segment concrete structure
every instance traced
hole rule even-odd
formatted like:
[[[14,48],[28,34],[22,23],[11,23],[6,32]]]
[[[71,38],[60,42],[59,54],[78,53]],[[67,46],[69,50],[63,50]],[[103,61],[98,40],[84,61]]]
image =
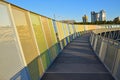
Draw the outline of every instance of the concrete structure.
[[[84,15],[82,18],[83,22],[84,23],[88,22],[88,16]]]
[[[102,21],[106,21],[106,12],[103,10],[101,10],[101,11],[97,13],[93,11],[91,13],[91,22]]]

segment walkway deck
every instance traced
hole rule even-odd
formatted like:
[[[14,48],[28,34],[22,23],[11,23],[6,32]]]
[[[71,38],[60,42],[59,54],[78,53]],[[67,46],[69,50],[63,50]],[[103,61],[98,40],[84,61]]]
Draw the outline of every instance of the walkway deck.
[[[104,66],[95,54],[92,49],[89,42],[89,34],[87,34],[85,35],[80,38],[75,39],[75,40],[68,45],[61,53],[57,58],[53,64],[47,71],[43,77],[42,80],[114,80],[114,79]]]

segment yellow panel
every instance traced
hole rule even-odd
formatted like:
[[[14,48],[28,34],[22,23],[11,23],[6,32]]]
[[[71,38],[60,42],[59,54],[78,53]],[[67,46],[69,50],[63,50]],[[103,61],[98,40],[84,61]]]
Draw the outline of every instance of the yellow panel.
[[[42,53],[47,50],[47,46],[44,35],[40,21],[40,17],[39,16],[32,13],[30,15],[33,26],[33,27],[35,34],[37,42],[40,52],[41,53]]]
[[[97,26],[95,25],[86,25],[86,30],[92,30],[97,29]]]
[[[68,29],[67,24],[64,23],[63,26],[64,24],[63,28],[64,26],[65,37],[69,36],[69,33]]]
[[[43,70],[42,65],[42,61],[41,61],[39,56],[37,63],[38,61],[38,67],[40,76],[42,76],[44,71]]]
[[[51,33],[51,34],[53,45],[58,42],[57,41],[57,40],[54,28],[52,22],[52,20],[50,19],[48,19],[50,29]]]
[[[68,24],[65,24],[65,27],[67,31],[66,32],[68,37],[69,35],[69,31]]]
[[[71,34],[73,34],[74,33],[72,25],[70,24],[69,26]]]
[[[69,28],[70,24],[67,25],[67,26],[69,34],[70,35],[71,35],[70,26]]]
[[[47,41],[47,42],[49,49],[52,45],[51,33],[49,27],[48,23],[48,19],[44,17],[41,16],[41,21],[43,26],[42,26],[44,30],[46,39]]]
[[[75,29],[77,33],[78,31],[78,25],[75,25]]]
[[[63,40],[66,36],[66,31],[64,25],[66,23],[62,23],[62,27],[64,38],[63,36]]]
[[[58,33],[59,40],[62,40],[64,37],[64,32],[62,27],[62,23],[60,22],[56,22]]]
[[[17,30],[20,40],[24,54],[26,61],[27,64],[31,62],[34,58],[38,56],[37,50],[34,39],[33,34],[31,28],[30,24],[29,26],[29,21],[27,13],[27,11],[25,11],[16,7],[12,6],[12,10],[14,18],[15,24],[17,28]]]
[[[77,28],[78,32],[84,31],[84,25],[78,25]]]

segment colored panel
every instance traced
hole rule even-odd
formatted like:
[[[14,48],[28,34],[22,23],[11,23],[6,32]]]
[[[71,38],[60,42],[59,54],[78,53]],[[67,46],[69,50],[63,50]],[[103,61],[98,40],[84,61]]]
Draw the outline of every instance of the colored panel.
[[[72,26],[74,35],[76,31],[75,29],[75,26],[73,25]]]
[[[68,37],[66,37],[66,44],[70,43],[68,41]]]
[[[76,30],[77,32],[81,32],[84,31],[84,25],[77,25]]]
[[[64,23],[63,25],[65,36],[65,37],[69,36],[69,33],[67,24]]]
[[[72,25],[69,25],[71,35],[72,34],[74,33]]]
[[[95,25],[86,25],[86,30],[92,30],[97,29],[97,26]]]
[[[49,49],[52,45],[51,33],[49,27],[48,23],[48,19],[44,17],[41,16],[41,21],[43,26],[42,26],[44,31],[47,42],[48,46]]]
[[[62,41],[60,41],[60,44],[59,42],[61,50],[63,50],[64,46]]]
[[[38,66],[40,77],[43,75],[44,69],[43,71],[43,66],[42,61],[40,57],[39,56],[37,60]]]
[[[53,46],[49,49],[50,51],[51,59],[54,60],[57,55],[57,49],[55,47],[55,45]]]
[[[41,65],[42,65],[39,57],[37,57],[37,58],[32,61],[32,62],[28,64],[28,70],[30,74],[31,80],[39,80],[41,75],[43,75],[43,70]]]
[[[64,45],[66,46],[67,45],[66,38],[64,40]]]
[[[65,24],[66,33],[66,37],[70,35],[69,34],[68,24]]]
[[[56,21],[55,20],[51,20],[53,21],[53,26],[56,34],[57,32],[58,34],[57,26],[56,25]]]
[[[64,49],[65,46],[65,42],[63,38],[62,43]]]
[[[62,27],[62,23],[60,22],[56,22],[57,25],[58,35],[60,42],[64,37],[64,32]]]
[[[36,38],[37,42],[40,52],[41,53],[42,53],[47,50],[47,46],[44,35],[42,28],[42,26],[40,22],[40,17],[39,16],[32,13],[30,15],[33,27]]]
[[[12,10],[15,23],[17,30],[20,40],[21,44],[24,54],[26,61],[27,64],[31,62],[32,60],[38,56],[37,50],[33,35],[31,28],[31,26],[29,24],[29,19],[27,13],[27,11],[21,9],[16,7],[12,6]]]
[[[53,45],[57,43],[57,40],[54,28],[52,22],[52,20],[50,19],[48,19],[50,29],[51,33],[51,34]]]
[[[55,47],[57,51],[57,53],[58,55],[61,49],[60,43],[57,43]]]
[[[67,24],[67,28],[68,28],[69,35],[71,35],[70,27],[69,26],[71,25]]]
[[[27,64],[29,65],[27,66],[30,74],[31,80],[39,80],[39,72],[38,68],[37,59],[33,60],[31,63]]]
[[[64,34],[64,39],[67,35],[65,25],[65,23],[62,23],[62,27]]]
[[[43,52],[41,56],[42,61],[45,71],[47,69],[50,64],[50,60],[49,51],[47,50],[48,51]]]
[[[70,43],[70,37],[66,37],[68,38],[68,43]]]
[[[24,65],[22,58],[21,51],[20,52],[19,47],[16,36],[14,29],[15,30],[12,24],[12,22],[10,18],[9,9],[8,11],[7,5],[1,2],[0,3],[0,80],[10,80],[10,78],[22,69],[23,69]]]
[[[25,68],[23,69],[10,79],[11,80],[30,80],[30,76],[28,74],[28,70]]]

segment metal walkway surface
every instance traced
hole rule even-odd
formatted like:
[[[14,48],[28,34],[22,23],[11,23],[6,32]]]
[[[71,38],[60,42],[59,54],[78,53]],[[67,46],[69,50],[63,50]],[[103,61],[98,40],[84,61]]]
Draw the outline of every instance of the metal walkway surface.
[[[95,54],[90,45],[89,40],[89,34],[86,34],[81,37],[76,39],[69,44],[64,49],[56,59],[55,61],[46,72],[42,78],[42,80],[114,80],[114,78],[112,76],[101,62]]]

